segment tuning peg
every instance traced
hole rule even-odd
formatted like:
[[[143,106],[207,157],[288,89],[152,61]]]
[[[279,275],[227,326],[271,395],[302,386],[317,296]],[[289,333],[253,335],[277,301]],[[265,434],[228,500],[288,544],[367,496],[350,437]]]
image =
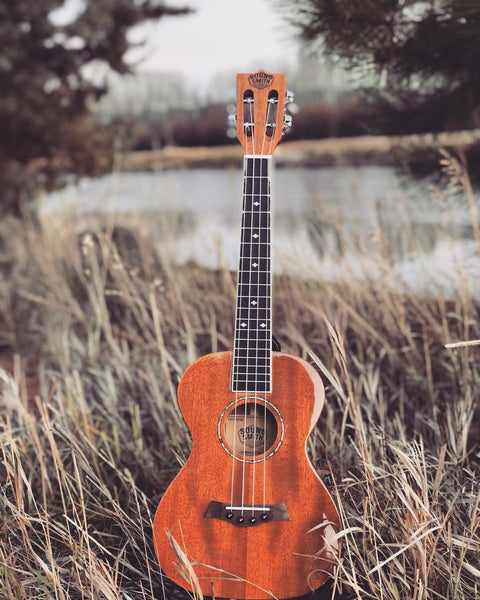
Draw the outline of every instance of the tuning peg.
[[[291,91],[287,90],[286,94],[285,103],[288,104],[292,102],[293,102],[294,98],[294,93]]]
[[[236,128],[236,122],[237,120],[236,113],[234,113],[228,115],[228,126],[232,128]]]
[[[284,116],[283,133],[284,133],[291,127],[293,119],[291,115],[286,115]]]

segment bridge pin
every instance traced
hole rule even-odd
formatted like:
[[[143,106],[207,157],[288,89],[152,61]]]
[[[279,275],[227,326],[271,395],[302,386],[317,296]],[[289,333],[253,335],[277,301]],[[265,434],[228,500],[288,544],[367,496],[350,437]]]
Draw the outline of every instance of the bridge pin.
[[[244,516],[241,516],[237,517],[237,522],[239,523],[243,523],[245,519],[245,517]]]
[[[230,511],[225,514],[227,515],[225,515],[227,519],[232,519],[233,517],[233,512]]]
[[[249,520],[250,523],[252,524],[256,523],[257,520],[255,516],[252,516]]]
[[[262,513],[261,515],[261,519],[264,521],[268,520],[269,517],[267,513]]]

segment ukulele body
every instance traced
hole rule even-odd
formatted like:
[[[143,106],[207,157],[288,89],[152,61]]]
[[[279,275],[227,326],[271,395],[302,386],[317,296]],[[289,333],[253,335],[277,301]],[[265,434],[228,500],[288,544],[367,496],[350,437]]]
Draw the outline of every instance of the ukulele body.
[[[320,587],[330,576],[339,549],[335,534],[339,529],[339,517],[332,499],[307,458],[306,441],[320,414],[324,399],[324,391],[320,377],[308,363],[291,355],[274,352],[272,356],[272,393],[231,393],[232,352],[220,352],[204,356],[191,365],[182,378],[177,392],[180,409],[192,436],[193,448],[187,461],[162,498],[156,513],[153,530],[155,549],[161,568],[168,577],[188,590],[201,590],[204,595],[220,598],[251,600],[300,596]],[[172,543],[167,532],[175,539]]]

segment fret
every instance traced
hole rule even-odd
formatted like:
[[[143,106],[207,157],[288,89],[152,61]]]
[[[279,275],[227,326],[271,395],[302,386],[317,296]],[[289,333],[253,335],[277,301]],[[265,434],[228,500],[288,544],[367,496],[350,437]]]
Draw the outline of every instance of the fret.
[[[261,357],[261,358],[252,355],[247,357],[235,357],[237,358],[235,366],[236,369],[244,370],[248,369],[250,373],[254,371],[261,372],[266,372],[265,366],[266,368],[271,364],[270,358]],[[268,352],[268,349],[261,352]]]
[[[247,371],[239,370],[241,371],[233,370],[233,374],[238,376],[237,379],[241,381],[252,380],[269,382],[270,376],[269,369],[265,369],[261,372]]]
[[[256,196],[250,199],[246,199],[245,205],[243,209],[244,214],[270,214],[270,209],[268,205],[267,206],[257,201]],[[254,205],[258,202],[258,206]]]
[[[260,383],[265,384],[270,382],[268,376],[257,376],[256,374],[249,372],[244,372],[240,371],[235,373],[237,379],[246,382],[259,384]]]
[[[265,273],[258,273],[254,271],[242,270],[238,272],[238,281],[240,286],[245,286],[247,289],[247,295],[251,294],[252,295],[268,295],[268,289],[260,290],[260,287],[269,287],[271,284],[269,280],[269,274],[264,272]],[[249,288],[253,282],[259,287],[254,290]]]
[[[270,384],[269,378],[270,380],[269,374],[266,372],[262,374],[252,373],[254,372],[235,371],[234,374],[238,382],[260,383],[261,382],[265,384]]]
[[[247,312],[247,310],[243,308],[242,315],[236,316],[236,320],[237,326],[241,326],[245,325],[244,330],[247,326],[251,330],[254,326],[264,324],[268,321],[269,314],[270,310],[264,309],[265,315],[260,316],[256,313]],[[242,317],[246,312],[247,316]]]
[[[246,289],[248,286],[245,284],[242,288],[238,294],[237,303],[240,306],[245,306],[246,302],[248,304],[252,299],[256,301],[270,304],[270,295],[260,288],[269,288],[270,286],[263,285],[259,285],[257,289],[258,293],[252,294],[248,293]]]
[[[267,382],[269,380],[269,376],[268,372],[259,373],[255,373],[251,371],[245,371],[241,370],[239,371],[235,371],[235,374],[238,375],[238,379],[245,381],[247,380],[254,381],[263,381]]]
[[[236,367],[240,366],[249,365],[257,366],[258,363],[255,361],[260,361],[260,363],[267,365],[270,363],[270,353],[267,347],[262,350],[258,350],[255,355],[244,352],[240,353],[236,352],[235,354],[236,362]]]
[[[268,294],[262,293],[264,294],[255,294],[254,297],[257,298],[270,299],[270,297]],[[250,296],[250,294],[246,293],[245,293],[241,296],[248,299]],[[262,287],[269,287],[267,286],[259,286]]]
[[[263,277],[265,284],[269,283],[270,275],[270,269],[259,269],[259,264],[258,262],[255,264],[247,264],[247,269],[239,269],[238,272],[242,274],[248,273],[250,275],[266,275],[266,277]],[[252,262],[252,258],[248,258],[248,263]],[[253,258],[253,262],[255,262],[255,258]]]
[[[266,256],[266,252],[270,250],[270,240],[263,240],[259,241],[259,237],[253,239],[248,239],[248,236],[242,236],[242,255],[245,255],[248,250],[252,248],[256,250],[257,248],[261,251],[263,256]],[[253,234],[249,237],[253,238]],[[251,232],[248,233],[251,234]]]
[[[238,382],[244,382],[260,384],[264,384],[265,385],[270,383],[268,374],[264,374],[263,376],[249,372],[235,372],[235,375]],[[253,391],[252,389],[248,391]]]
[[[247,373],[236,373],[236,377],[239,382],[243,382],[251,385],[253,387],[246,391],[266,391],[265,386],[269,387],[269,381],[268,377],[254,377],[253,374]]]
[[[243,295],[238,298],[238,304],[237,308],[240,309],[256,308],[257,310],[262,309],[269,309],[270,307],[269,298],[265,297],[259,297],[256,295],[252,295],[252,297],[248,297],[248,295]]]
[[[244,381],[239,381],[237,387],[242,388],[234,391],[257,393],[266,393],[270,392],[270,382],[268,381],[262,382],[260,383],[247,381],[243,382]]]
[[[243,200],[242,211],[249,212],[270,212],[270,194],[262,194],[253,192],[249,194],[245,193],[243,195]]]
[[[267,298],[263,298],[259,299],[254,295],[249,296],[245,295],[241,297],[241,302],[237,302],[237,319],[239,314],[252,315],[258,314],[267,315],[271,308],[270,303]]]
[[[248,270],[253,269],[257,272],[263,271],[270,272],[270,256],[254,256],[241,256],[239,263],[240,270]]]
[[[236,319],[237,324],[241,321],[252,319],[267,320],[270,318],[271,310],[269,306],[261,307],[259,308],[255,306],[244,306],[238,308]]]
[[[253,254],[245,255],[242,252],[239,263],[240,268],[244,270],[252,268],[256,270],[263,270],[270,271],[270,256],[264,256],[258,255],[254,253]],[[250,248],[250,250],[255,250],[255,248]]]
[[[244,173],[246,177],[255,176],[268,177],[269,173],[269,158],[255,158],[245,157],[245,168]]]
[[[242,259],[258,259],[256,258],[265,259],[270,259],[270,247],[266,245],[261,247],[255,244],[250,245],[245,244],[241,256]]]
[[[239,274],[238,282],[239,281],[237,288],[242,288],[237,290],[238,295],[247,296],[259,296],[268,297],[270,294],[271,283],[269,281],[265,281],[259,282],[257,287],[255,289],[255,293],[251,293],[254,291],[251,288],[248,277],[247,278],[247,273],[242,271]]]
[[[242,286],[248,287],[250,288],[247,293],[247,295],[254,296],[256,295],[257,286],[263,285],[269,283],[265,279],[265,274],[245,271],[244,270],[241,274],[242,279],[241,280]]]
[[[254,320],[243,319],[238,321],[237,327],[238,329],[238,336],[245,340],[247,334],[256,341],[260,341],[260,338],[268,339],[268,335],[257,335],[262,333],[269,334],[269,328],[266,322],[268,320],[260,320],[262,319]],[[251,336],[252,332],[255,332],[256,335]]]
[[[242,223],[242,229],[265,229],[270,227],[270,212],[255,213],[251,212],[247,212],[243,214]]]
[[[239,270],[239,273],[242,273],[252,275],[252,276],[265,275],[269,276],[270,275],[270,271],[266,270],[259,270],[254,267],[251,267],[256,270],[244,269]],[[266,279],[268,279],[268,277],[264,277],[264,283],[267,283]]]
[[[243,282],[247,285],[250,280],[248,275],[258,275],[258,272],[255,270],[242,269],[238,271],[238,280],[240,284]],[[263,280],[259,283],[265,286],[269,286],[271,285],[269,273],[266,271],[260,274],[264,275],[263,276]],[[265,289],[263,295],[268,295],[269,291]],[[260,289],[256,291],[260,294]]]
[[[264,369],[261,374],[256,372],[257,371],[239,369],[234,371],[235,376],[239,379],[247,380],[260,381],[269,381],[269,374],[268,369]]]
[[[239,328],[236,335],[236,341],[240,344],[243,342],[250,342],[250,344],[242,344],[247,347],[251,345],[250,354],[254,354],[257,348],[260,349],[268,349],[270,346],[270,339],[269,332],[259,329],[243,330]]]
[[[261,310],[261,312],[255,310],[255,312],[251,312],[249,308],[244,308],[237,312],[240,312],[236,318],[236,323],[241,324],[242,322],[246,322],[250,325],[255,322],[264,322],[270,318],[270,309],[266,308]]]
[[[242,370],[242,368],[245,368],[251,372],[253,369],[270,365],[270,359],[265,358],[251,357],[241,357],[243,358],[238,357],[236,367],[237,370]]]
[[[259,361],[263,365],[270,365],[270,355],[267,349],[266,350],[262,350],[259,356],[236,356],[236,368],[248,366],[257,367],[259,363],[256,362]]]
[[[237,345],[241,345],[245,346],[245,350],[249,346],[250,346],[249,350],[244,353],[250,358],[255,358],[257,355],[257,350],[262,352],[269,352],[271,348],[271,343],[270,345],[269,339],[255,339],[255,346],[253,347],[251,338],[244,338],[241,336],[237,336],[236,339]],[[239,356],[235,352],[234,357]]]
[[[243,189],[245,196],[256,195],[265,195],[269,194],[270,188],[270,183],[268,178],[260,177],[250,177],[245,180]]]
[[[259,271],[243,270],[243,269],[239,271],[239,275],[243,284],[248,285],[267,285],[271,282],[268,281],[270,275],[269,271]],[[250,290],[253,292],[255,290]]]
[[[241,237],[242,243],[242,254],[246,251],[250,245],[255,248],[263,248],[267,247],[269,252],[270,246],[270,241],[269,234],[264,231],[259,231],[258,228],[250,228],[244,230]]]
[[[234,372],[240,374],[250,375],[253,379],[253,376],[258,379],[265,379],[269,376],[270,362],[260,367],[256,365],[247,365],[243,364],[235,366]]]
[[[269,328],[267,324],[268,319],[249,319],[237,319],[236,326],[238,330],[238,335],[242,335],[244,337],[245,332],[256,332],[260,333],[264,332],[268,334],[269,332]]]
[[[234,352],[235,356],[237,356],[241,358],[245,358],[251,356],[254,349],[257,355],[261,358],[265,358],[270,356],[269,352],[268,351],[268,346],[267,348],[259,349],[261,348],[253,349],[251,348],[247,350],[247,348],[239,348],[237,347]]]

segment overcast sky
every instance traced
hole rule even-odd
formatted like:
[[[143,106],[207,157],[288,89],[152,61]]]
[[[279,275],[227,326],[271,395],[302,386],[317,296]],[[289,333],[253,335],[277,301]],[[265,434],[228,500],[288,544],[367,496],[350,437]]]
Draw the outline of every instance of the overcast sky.
[[[134,34],[135,39],[146,39],[146,46],[129,54],[131,59],[146,57],[138,66],[138,70],[156,70],[182,73],[188,83],[198,84],[202,89],[212,82],[214,75],[219,74],[255,71],[261,69],[273,71],[286,68],[296,63],[298,47],[292,30],[273,7],[273,0],[171,0],[172,5],[187,5],[197,10],[195,14],[179,17],[167,17],[138,29]]]

